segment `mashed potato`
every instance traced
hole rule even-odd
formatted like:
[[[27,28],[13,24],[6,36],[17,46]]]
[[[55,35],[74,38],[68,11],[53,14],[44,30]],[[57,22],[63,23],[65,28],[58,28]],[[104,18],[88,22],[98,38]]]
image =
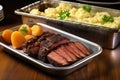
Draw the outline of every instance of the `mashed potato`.
[[[49,8],[45,9],[45,10],[44,14],[45,12],[45,16],[53,18],[56,18],[58,14],[57,10],[54,8]]]
[[[33,14],[43,16],[47,16],[47,17],[60,19],[73,21],[77,22],[81,22],[91,24],[102,26],[112,28],[120,28],[120,15],[119,17],[115,17],[111,16],[108,12],[97,12],[95,13],[90,10],[90,7],[87,7],[83,8],[85,7],[75,8],[72,4],[64,3],[66,2],[62,2],[55,8],[49,8],[45,9],[45,10],[44,12],[40,12],[39,9],[32,9],[30,12],[30,14]],[[62,17],[63,18],[58,18],[58,17]]]
[[[59,12],[62,10],[69,10],[73,8],[72,4],[68,4],[63,2],[61,2],[57,8],[56,6],[56,10]]]

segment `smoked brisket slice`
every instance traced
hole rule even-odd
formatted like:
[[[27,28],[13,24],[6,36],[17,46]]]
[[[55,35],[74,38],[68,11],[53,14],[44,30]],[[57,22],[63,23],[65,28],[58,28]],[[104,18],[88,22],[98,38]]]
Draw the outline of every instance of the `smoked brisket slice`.
[[[51,47],[54,43],[51,42],[47,40],[44,40],[40,42],[40,45],[47,49],[49,49],[49,47]]]
[[[54,44],[49,48],[52,49],[53,49],[59,46],[66,44],[70,42],[71,41],[67,39],[63,39],[65,40],[62,40]]]
[[[37,43],[42,41],[43,40],[47,37],[52,35],[54,34],[49,32],[45,32],[40,36],[34,37],[25,42],[22,46],[23,51],[26,53],[27,47],[33,45],[34,47],[34,43]],[[36,45],[37,44],[35,44],[35,45]]]
[[[69,63],[73,62],[71,58],[62,48],[61,46],[60,48],[59,48],[56,50],[55,51],[56,53],[65,59],[67,59],[65,60]]]
[[[74,42],[74,43],[78,48],[80,50],[86,55],[89,55],[90,54],[90,50],[89,52],[88,48],[85,47],[82,43],[78,42]]]
[[[64,44],[62,47],[62,48],[71,58],[73,62],[77,60],[77,57],[72,53],[68,50],[67,49]]]
[[[77,57],[77,59],[81,58],[81,56],[77,53],[75,52],[71,46],[67,45],[65,45],[66,49]]]
[[[65,59],[56,53],[57,52],[52,51],[50,54],[49,53],[47,57],[49,62],[55,66],[64,66],[68,65],[68,62],[65,60],[67,59]]]
[[[34,44],[37,40],[38,37],[34,37],[30,39],[29,40],[22,44],[22,48],[24,53],[27,53],[27,47]]]
[[[47,56],[49,52],[51,52],[51,51],[64,44],[67,44],[68,42],[70,42],[68,39],[67,40],[66,39],[61,41],[57,42],[53,44],[50,44],[50,46],[46,46],[46,45],[49,45],[49,44],[46,43],[46,44],[43,44],[42,42],[40,49],[39,49],[38,58],[40,60],[44,62],[47,62],[48,60],[47,60]],[[49,43],[49,40],[48,43]],[[47,41],[46,41],[47,42]]]
[[[41,44],[40,45],[41,41],[42,41],[46,39],[46,37],[52,36],[54,34],[49,32],[45,32],[40,36],[39,36],[32,38],[23,44],[22,47],[23,51],[29,55],[29,56],[37,58],[35,57],[37,56],[38,58],[38,55]],[[45,42],[45,44],[50,44],[46,42]]]
[[[44,62],[48,62],[47,57],[47,56],[49,52],[50,51],[46,50],[46,48],[43,48],[43,46],[39,48],[38,57],[38,59]]]
[[[65,39],[68,39],[64,37],[59,34],[56,34],[51,36],[46,38],[46,40],[51,41],[49,42],[55,43]]]
[[[48,32],[44,32],[41,36],[35,37],[31,39],[24,43],[22,47],[24,52],[28,54],[30,56],[37,58],[42,61],[44,62],[48,62],[56,66],[65,66],[70,64],[84,57],[85,57],[90,54],[90,52],[87,47],[86,47],[82,44],[79,42],[73,42],[68,39],[69,38],[64,37],[59,34],[56,34]]]
[[[44,32],[41,36],[35,37],[29,40],[23,44],[23,48],[22,46],[24,52],[33,57],[36,57],[36,55],[38,59],[44,61],[42,62],[47,62],[48,61],[47,58],[48,53],[52,51],[53,49],[57,48],[57,47],[67,43],[70,42],[69,39],[66,38],[58,34],[56,34],[48,32]]]
[[[47,39],[45,38],[54,34],[49,32],[45,32],[40,36],[34,37],[25,42],[22,46],[23,52],[28,53],[27,50],[28,48],[29,50],[28,45],[30,48],[31,45],[34,46],[34,43],[39,42],[40,42],[45,39]]]
[[[81,50],[80,51],[72,41],[70,44],[69,42],[69,46],[71,46],[75,52],[81,56],[81,57],[85,57],[86,56]]]
[[[81,48],[80,45],[78,49],[78,46],[75,45],[76,42],[71,42],[73,41],[70,42],[66,44],[62,45],[49,53],[47,56],[48,56],[48,59],[50,63],[56,66],[65,66],[70,64],[78,60],[87,56],[88,55],[86,55],[79,49]],[[64,60],[68,63],[65,65],[66,64],[62,65],[64,64],[59,62],[62,60],[57,57],[60,56],[63,60],[64,62]],[[77,43],[78,45],[78,42]],[[50,55],[52,56],[49,56]],[[57,65],[58,64],[60,65]]]
[[[33,43],[35,44],[29,45],[28,46],[26,50],[26,53],[30,56],[36,58],[37,58],[39,49],[40,47],[40,43],[38,42]]]
[[[60,46],[69,42],[70,42],[70,40],[58,34],[55,34],[46,32],[46,34],[42,35],[38,40],[40,43],[40,48],[38,54],[38,59],[44,62],[48,62],[47,57],[48,53]],[[41,39],[41,37],[42,37],[42,38]]]
[[[41,42],[42,40],[46,40],[47,37],[54,35],[53,33],[48,32],[44,32],[38,39],[37,41]]]
[[[37,47],[30,47],[26,48],[29,49],[27,51],[29,52],[27,52],[29,56],[36,58],[37,58],[39,49],[39,47],[35,46]]]

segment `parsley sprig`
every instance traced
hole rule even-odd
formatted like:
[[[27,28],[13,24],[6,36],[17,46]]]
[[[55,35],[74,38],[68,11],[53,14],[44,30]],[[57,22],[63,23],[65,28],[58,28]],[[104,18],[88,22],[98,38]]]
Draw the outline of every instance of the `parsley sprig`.
[[[65,19],[65,18],[70,16],[70,11],[68,10],[63,10],[59,13],[58,18],[58,19],[62,19],[61,20]]]
[[[91,6],[87,5],[84,5],[83,8],[86,12],[90,12],[91,10]]]
[[[102,19],[104,23],[105,22],[114,22],[114,18],[115,17],[111,16],[104,15]]]
[[[28,28],[23,26],[21,30],[20,28],[20,32],[25,35],[28,31],[27,29]]]

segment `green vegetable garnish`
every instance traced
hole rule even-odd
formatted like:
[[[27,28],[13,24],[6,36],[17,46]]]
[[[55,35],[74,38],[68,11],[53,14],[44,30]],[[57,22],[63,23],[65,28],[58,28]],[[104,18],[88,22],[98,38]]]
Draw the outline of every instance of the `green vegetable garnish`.
[[[104,22],[114,22],[114,20],[113,16],[110,16],[104,15],[102,19]]]
[[[87,5],[84,5],[83,8],[86,12],[90,12],[91,10],[91,6]]]
[[[70,11],[68,10],[62,10],[59,14],[58,19],[62,19],[61,20],[65,19],[65,18],[70,16]]]
[[[26,27],[22,27],[22,29],[20,29],[20,32],[25,35],[28,31]]]

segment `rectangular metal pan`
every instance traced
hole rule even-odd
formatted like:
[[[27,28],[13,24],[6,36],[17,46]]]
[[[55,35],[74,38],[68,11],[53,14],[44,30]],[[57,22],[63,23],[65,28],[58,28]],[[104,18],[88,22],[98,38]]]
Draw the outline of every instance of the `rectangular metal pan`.
[[[5,50],[6,51],[11,54],[18,57],[23,60],[33,65],[34,66],[38,67],[39,69],[44,71],[52,75],[59,76],[64,76],[69,74],[85,65],[89,62],[95,57],[99,55],[102,51],[102,48],[97,44],[82,38],[66,32],[62,31],[58,29],[54,28],[51,26],[41,23],[36,23],[39,25],[41,25],[44,31],[47,31],[58,34],[62,34],[61,35],[66,37],[73,41],[78,41],[84,44],[91,52],[91,54],[90,55],[85,57],[85,58],[79,60],[72,64],[68,66],[62,67],[57,67],[50,65],[52,64],[45,63],[41,61],[31,57],[26,54],[21,50],[14,49],[11,45],[7,45],[2,39],[1,37],[0,40],[0,46],[3,46]],[[18,25],[17,27],[13,28],[14,30],[18,29]]]
[[[87,39],[99,44],[100,45],[104,48],[113,49],[117,47],[120,42],[120,29],[115,29],[104,27],[88,24],[84,23],[76,22],[61,20],[56,19],[52,18],[44,17],[46,16],[41,16],[33,15],[28,13],[31,9],[36,8],[40,7],[39,6],[39,1],[38,1],[34,3],[33,3],[19,9],[15,10],[15,13],[22,16],[23,23],[31,22],[35,22],[50,23],[54,23],[62,27],[64,27],[63,31],[64,30],[66,29],[64,28],[68,28],[70,30],[76,29],[80,30],[79,33],[79,35],[77,35]],[[107,8],[95,6],[91,5],[93,10],[93,12],[99,12],[103,11],[108,12],[113,16],[120,16],[120,10],[118,10]],[[86,4],[76,3],[72,2],[64,1],[65,2],[72,4],[77,7],[81,7],[82,6]],[[54,6],[54,7],[58,5],[59,3],[59,1],[52,3]]]

